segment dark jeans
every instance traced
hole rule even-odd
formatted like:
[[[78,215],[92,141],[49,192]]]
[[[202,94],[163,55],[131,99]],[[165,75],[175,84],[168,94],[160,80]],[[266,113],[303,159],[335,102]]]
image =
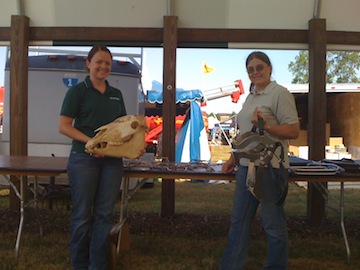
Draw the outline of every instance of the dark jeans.
[[[112,216],[115,203],[118,197],[123,173],[123,164],[122,159],[116,158],[96,158],[87,154],[72,152],[69,157],[68,170],[68,174],[71,190],[72,205],[70,249],[73,269],[86,269],[95,270],[108,269],[109,234],[112,224]]]
[[[240,270],[244,268],[248,258],[248,247],[251,235],[251,226],[260,202],[248,191],[246,184],[247,173],[248,167],[240,166],[236,176],[236,188],[233,201],[233,210],[231,220],[231,224],[228,236],[228,243],[223,255],[220,270]],[[284,178],[279,169],[272,169],[266,168],[264,174],[263,184],[260,189],[262,197],[261,206],[262,224],[267,236],[268,246],[268,256],[267,263],[264,269],[272,269],[283,270],[287,269],[288,257],[288,238],[287,225],[284,212],[284,201],[281,205],[277,204],[280,194],[277,181],[283,181]],[[271,169],[274,173],[269,173]],[[284,179],[287,181],[287,177]]]

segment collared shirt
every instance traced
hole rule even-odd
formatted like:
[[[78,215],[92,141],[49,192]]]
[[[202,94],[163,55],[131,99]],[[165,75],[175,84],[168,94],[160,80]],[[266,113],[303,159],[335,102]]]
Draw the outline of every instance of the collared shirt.
[[[237,116],[237,120],[241,135],[242,134],[251,131],[253,125],[251,121],[253,113],[256,107],[262,112],[266,119],[268,126],[274,126],[286,124],[293,124],[299,122],[294,96],[284,87],[278,84],[273,80],[262,92],[258,93],[253,89],[246,99],[241,110]],[[281,140],[271,134],[265,133],[268,137],[276,141],[280,141],[284,147],[285,163],[285,167],[289,167],[288,156],[288,140]],[[279,166],[279,162],[275,156],[272,160],[273,167],[278,168]],[[248,160],[243,159],[239,161],[241,165],[247,166]],[[276,155],[279,155],[278,151]]]
[[[88,75],[84,81],[70,88],[67,92],[63,102],[60,114],[74,119],[74,127],[90,137],[92,137],[96,134],[95,130],[100,127],[113,121],[117,118],[126,115],[125,105],[121,91],[115,88],[110,86],[106,80],[106,89],[104,93],[102,93],[96,89],[94,87]],[[85,143],[79,142],[73,140],[72,147],[72,151],[80,152],[84,152],[85,147]]]

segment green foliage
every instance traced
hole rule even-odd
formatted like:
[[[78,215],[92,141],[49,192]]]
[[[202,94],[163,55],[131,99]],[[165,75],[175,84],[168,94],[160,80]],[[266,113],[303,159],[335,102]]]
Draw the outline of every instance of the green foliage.
[[[360,64],[360,54],[357,52],[351,52],[339,51],[337,52],[328,52],[327,58],[328,63],[327,70],[327,81],[330,83],[359,83],[360,81],[359,77],[357,77],[356,71],[359,70]]]
[[[300,51],[299,55],[295,57],[295,62],[293,62],[293,61],[289,63],[288,68],[292,73],[294,77],[292,81],[292,83],[302,84],[303,83],[308,83],[309,79],[308,56],[308,52],[306,51]]]
[[[326,83],[360,83],[360,78],[356,75],[360,67],[360,55],[358,52],[344,51],[328,51],[326,56],[327,60],[327,68]],[[290,62],[288,66],[289,71],[291,71],[293,75],[292,83],[309,83],[309,56],[308,51],[300,51],[298,56],[295,57],[295,60]]]

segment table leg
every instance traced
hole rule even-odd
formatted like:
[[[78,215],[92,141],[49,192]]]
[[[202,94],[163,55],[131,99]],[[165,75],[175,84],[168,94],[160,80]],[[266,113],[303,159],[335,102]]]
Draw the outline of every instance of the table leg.
[[[129,177],[124,177],[122,181],[122,190],[121,197],[120,214],[119,221],[113,226],[110,232],[110,243],[109,266],[109,270],[115,270],[116,268],[117,262],[120,252],[122,234],[124,225],[125,225],[127,212],[127,203],[128,199]]]
[[[34,183],[34,187],[33,191],[35,203],[35,208],[37,219],[37,220],[39,227],[39,232],[41,237],[43,237],[43,228],[41,222],[40,215],[39,217],[38,202],[38,178],[39,177],[35,176]]]
[[[341,182],[340,187],[340,210],[341,228],[345,244],[347,256],[347,262],[349,265],[350,261],[350,249],[349,245],[345,228],[344,217],[344,200],[345,202],[344,195],[344,182]]]
[[[49,182],[48,191],[51,192],[54,188],[55,190],[55,177],[53,176],[51,176],[49,180]],[[50,194],[49,201],[49,209],[52,210],[53,210],[53,199],[52,199]]]
[[[120,232],[119,230],[117,243],[116,250],[116,255],[119,256],[120,250],[121,240],[122,230],[122,226],[124,225],[126,218],[127,214],[127,210],[128,198],[127,200],[129,185],[129,177],[124,177],[123,180],[122,192],[121,199],[120,213],[119,222],[121,225]]]
[[[22,232],[23,226],[25,218],[25,195],[27,184],[27,176],[21,176],[20,179],[20,190],[18,191],[15,185],[11,182],[10,183],[10,184],[20,201],[20,219],[18,229],[16,242],[15,247],[15,254],[17,258],[19,254],[19,251],[20,243]],[[35,176],[34,184],[34,188],[30,190],[33,192],[35,205],[35,209],[40,230],[40,236],[43,237],[43,230],[38,211],[38,207],[37,188],[37,177]]]
[[[343,237],[346,250],[346,261],[349,265],[350,261],[350,249],[346,232],[344,219],[345,217],[344,209],[345,205],[345,194],[344,182],[340,182],[340,193],[339,208],[331,206],[327,201],[327,207],[340,215],[340,221],[341,229]],[[321,183],[315,183],[318,185],[315,185],[321,193],[324,198],[324,199],[328,200],[328,197],[329,193],[328,189],[324,187]]]
[[[14,183],[9,179],[8,182],[11,187],[20,201],[20,220],[18,229],[16,242],[15,247],[15,253],[16,257],[18,257],[20,241],[23,224],[24,214],[23,212],[24,208],[24,203],[22,195],[23,194],[22,189],[22,177],[20,180],[20,193],[19,191]]]
[[[19,254],[19,249],[21,236],[24,220],[24,214],[25,216],[24,209],[24,199],[26,180],[26,176],[21,176],[20,179],[20,192],[16,192],[17,195],[20,201],[20,219],[17,236],[15,248],[15,254],[17,258]]]

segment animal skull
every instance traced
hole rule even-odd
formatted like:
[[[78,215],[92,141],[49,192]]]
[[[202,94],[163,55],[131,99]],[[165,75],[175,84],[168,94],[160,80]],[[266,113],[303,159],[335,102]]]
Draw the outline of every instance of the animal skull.
[[[146,144],[145,139],[145,134],[148,130],[145,117],[138,115],[125,115],[127,116],[120,117],[108,124],[100,127],[94,131],[99,132],[85,144],[85,151],[91,154],[97,154],[114,157],[137,158],[139,155],[141,150],[145,148]]]

